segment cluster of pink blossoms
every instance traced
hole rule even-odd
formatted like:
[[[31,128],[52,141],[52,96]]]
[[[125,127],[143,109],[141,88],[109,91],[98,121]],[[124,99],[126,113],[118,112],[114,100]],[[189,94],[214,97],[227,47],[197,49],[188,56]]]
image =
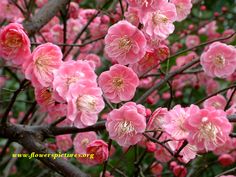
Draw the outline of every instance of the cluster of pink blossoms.
[[[71,60],[66,61],[62,61],[63,55],[59,47],[51,43],[47,43],[40,45],[33,50],[32,55],[30,51],[30,43],[28,37],[20,24],[12,23],[2,29],[0,35],[1,40],[0,43],[0,55],[8,61],[9,59],[13,64],[17,64],[22,70],[28,80],[30,80],[35,89],[35,94],[37,102],[44,109],[55,116],[55,118],[67,115],[67,117],[73,125],[80,128],[92,125],[96,123],[98,118],[98,114],[103,110],[104,106],[101,89],[99,88],[96,80],[97,76],[94,71],[94,65],[86,60],[82,61],[82,60],[75,61]]]

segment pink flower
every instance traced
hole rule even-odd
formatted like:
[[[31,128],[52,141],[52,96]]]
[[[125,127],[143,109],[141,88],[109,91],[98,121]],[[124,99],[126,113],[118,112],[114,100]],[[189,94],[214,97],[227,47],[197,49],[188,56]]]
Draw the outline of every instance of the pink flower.
[[[236,66],[236,49],[232,46],[224,44],[220,42],[214,42],[214,43],[210,45],[207,51],[203,52],[200,59],[201,60],[201,64],[204,70],[209,76],[213,77],[217,77],[224,78],[231,75],[235,70]]]
[[[118,103],[122,101],[127,101],[131,100],[134,96],[137,87],[139,83],[139,80],[137,76],[132,69],[122,65],[118,64],[111,66],[110,71],[106,71],[101,74],[98,81],[99,85],[102,89],[105,96],[107,98],[112,102],[114,103]]]
[[[179,22],[183,20],[190,14],[192,6],[191,0],[171,0],[172,3],[175,4],[177,13],[177,21],[179,21]]]
[[[165,124],[163,124],[164,129],[170,136],[176,140],[181,140],[187,138],[189,132],[185,127],[185,123],[189,115],[190,115],[193,113],[194,113],[200,109],[197,106],[193,105],[192,105],[188,108],[183,108],[179,105],[177,105],[165,115],[164,119]]]
[[[88,126],[90,126],[96,123],[98,118],[98,114],[102,111],[105,105],[104,104],[102,96],[102,92],[100,88],[96,86],[96,83],[89,81],[84,82],[86,83],[81,84],[79,83],[72,87],[70,91],[71,96],[72,97],[67,99],[68,104],[67,109],[67,118],[73,122],[76,127],[80,128]]]
[[[2,57],[7,60],[10,60],[13,64],[20,65],[29,57],[30,53],[30,41],[26,33],[25,33],[22,25],[17,23],[11,23],[9,24],[0,30],[0,57]]]
[[[228,154],[223,154],[219,156],[218,161],[221,165],[225,167],[225,166],[229,166],[233,164],[235,161],[234,157],[232,155]]]
[[[127,12],[125,12],[124,16],[125,16],[127,21],[128,21],[135,26],[138,26],[139,24],[139,20],[138,11],[139,13],[138,9],[130,7],[129,7]]]
[[[96,83],[97,76],[92,68],[93,67],[90,67],[89,63],[85,61],[77,61],[69,60],[71,61],[64,62],[58,69],[54,71],[53,89],[57,92],[60,97],[65,100],[66,98],[70,97],[70,89],[75,86],[81,83],[85,83],[86,81],[90,81]]]
[[[86,132],[82,133],[78,133],[75,137],[73,141],[74,149],[76,153],[80,154],[84,154],[86,153],[86,149],[89,143],[97,139],[97,136],[95,132]]]
[[[25,64],[26,66],[25,74],[27,79],[31,80],[32,83],[35,87],[40,84],[41,86],[46,87],[52,86],[53,76],[53,72],[59,68],[62,63],[62,54],[61,49],[57,46],[53,44],[49,43],[45,43],[35,48],[32,54],[32,58]]]
[[[124,20],[120,21],[109,28],[108,32],[105,38],[105,50],[109,57],[115,60],[120,64],[124,65],[128,64],[132,64],[137,62],[145,55],[146,41],[144,34],[135,26],[134,26],[130,23]]]
[[[151,166],[150,168],[153,175],[161,175],[162,171],[163,171],[163,167],[161,163],[155,162],[154,162]]]
[[[58,148],[64,152],[68,151],[71,147],[72,149],[73,144],[72,142],[71,135],[67,134],[68,135],[64,135],[56,136],[56,144]]]
[[[145,55],[141,60],[134,64],[131,64],[130,67],[139,75],[141,75],[145,73],[149,70],[154,66],[158,66],[156,68],[160,67],[159,66],[160,61],[156,54],[156,53],[157,52],[147,51]]]
[[[161,1],[157,1],[155,8],[154,7],[155,11],[147,12],[147,14],[143,16],[141,20],[144,25],[144,32],[152,38],[154,39],[158,39],[162,40],[167,38],[169,35],[169,34],[173,33],[173,32],[175,28],[173,24],[173,23],[176,19],[177,13],[176,15],[176,10],[175,5],[165,0],[159,0]]]
[[[175,176],[182,177],[186,177],[187,175],[187,171],[186,167],[185,167],[182,165],[177,165],[173,168],[173,172]]]
[[[102,140],[95,140],[91,142],[87,145],[86,152],[88,154],[94,154],[94,159],[92,159],[90,160],[90,164],[94,165],[99,164],[101,164],[108,159],[109,151],[108,152],[108,147],[107,143],[106,143]]]
[[[216,149],[216,147],[223,145],[227,140],[232,129],[232,125],[229,122],[224,111],[211,108],[206,108],[208,109],[204,109],[197,111],[195,111],[195,113],[188,117],[185,126],[187,130],[189,133],[189,135],[187,139],[190,144],[195,145],[196,145],[199,150],[203,150],[205,149],[207,151]]]
[[[226,105],[226,100],[222,95],[218,94],[218,95],[212,97],[208,99],[203,102],[203,106],[204,108],[213,107],[216,109],[219,109],[224,110],[224,109]]]
[[[196,35],[188,35],[186,38],[186,43],[185,41],[187,48],[191,48],[196,46],[200,44],[200,40],[198,36]]]
[[[94,54],[89,54],[81,53],[77,59],[78,60],[85,60],[89,62],[91,62],[91,64],[90,64],[92,67],[97,69],[98,68],[101,66],[101,61],[98,55]]]
[[[142,134],[145,130],[146,126],[145,109],[142,105],[135,105],[137,104],[133,102],[129,102],[124,104],[121,108],[112,110],[108,115],[106,123],[106,128],[109,133],[109,137],[114,140],[121,146],[126,147],[137,144],[142,138]]]
[[[196,146],[189,144],[188,144],[180,151],[179,155],[182,156],[179,160],[185,163],[189,163],[188,162],[196,157],[197,152],[198,148],[197,150]],[[177,152],[181,147],[183,144],[184,140],[180,140],[182,141],[169,141],[168,144],[171,149],[173,152]]]
[[[172,159],[172,155],[162,146],[161,145],[157,145],[157,149],[154,153],[154,156],[156,160],[161,162],[164,163],[165,163],[171,160]]]
[[[148,122],[147,126],[147,130],[157,130],[163,128],[163,124],[165,123],[164,117],[168,112],[167,108],[163,108],[159,107],[161,108],[157,108],[152,114]]]

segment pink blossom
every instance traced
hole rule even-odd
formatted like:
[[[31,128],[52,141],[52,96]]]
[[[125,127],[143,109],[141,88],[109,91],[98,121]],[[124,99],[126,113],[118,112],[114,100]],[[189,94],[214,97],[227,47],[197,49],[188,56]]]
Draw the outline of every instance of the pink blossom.
[[[131,100],[134,96],[137,87],[139,83],[139,80],[137,76],[132,69],[122,65],[118,64],[111,66],[110,71],[106,71],[101,74],[98,81],[99,85],[102,89],[105,96],[107,98],[112,102],[114,103],[118,103],[122,101],[127,101]]]
[[[198,150],[196,146],[189,144],[188,144],[180,151],[179,155],[182,156],[179,160],[185,163],[189,163],[188,162],[196,157],[197,151]],[[182,141],[169,141],[168,144],[171,149],[173,152],[177,152],[182,145],[183,145],[184,141],[185,140],[180,140]]]
[[[187,48],[191,48],[196,46],[200,44],[200,38],[196,35],[188,35],[186,38],[186,43],[185,41]]]
[[[124,13],[124,17],[125,16],[127,21],[128,21],[135,26],[136,26],[138,27],[140,19],[139,21],[139,17],[138,14],[139,10],[138,9],[131,7],[129,7],[127,12]]]
[[[129,5],[132,7],[137,8],[142,14],[152,10],[154,7],[153,7],[156,3],[155,4],[155,0],[127,0]]]
[[[173,172],[175,176],[182,177],[186,177],[187,175],[187,171],[186,167],[185,167],[182,165],[177,165],[173,168]]]
[[[221,165],[225,167],[225,166],[229,166],[233,164],[235,161],[235,160],[232,155],[228,154],[223,154],[219,156],[218,161]]]
[[[186,55],[182,56],[181,56],[176,59],[176,63],[178,67],[184,66],[186,64],[190,62],[196,58],[198,57],[196,53],[195,52],[191,52]]]
[[[162,40],[167,38],[173,32],[175,28],[173,24],[173,23],[176,19],[177,14],[176,11],[175,5],[165,0],[159,0],[161,1],[157,1],[155,8],[154,7],[155,11],[147,12],[147,14],[143,16],[141,20],[144,25],[144,32],[152,38],[156,39],[160,39]]]
[[[53,72],[54,77],[53,84],[54,91],[61,97],[64,99],[70,97],[70,92],[69,92],[71,88],[79,84],[84,83],[87,81],[90,81],[96,83],[97,76],[94,71],[92,67],[90,66],[88,62],[79,60],[77,61],[69,60],[71,61],[64,62],[58,69]]]
[[[114,140],[121,146],[128,147],[128,146],[137,144],[142,138],[142,134],[145,130],[146,126],[145,109],[142,105],[135,105],[137,104],[133,102],[129,102],[124,104],[121,108],[112,110],[108,115],[106,123],[106,128],[109,133],[109,137]]]
[[[172,3],[175,4],[176,8],[177,16],[177,21],[179,21],[179,22],[183,20],[190,14],[192,6],[192,4],[191,0],[171,0]]]
[[[185,127],[185,123],[187,120],[188,116],[199,110],[198,106],[192,105],[188,108],[183,108],[179,105],[177,105],[166,114],[165,115],[164,119],[165,124],[163,124],[164,130],[173,138],[177,140],[181,140],[187,138],[188,134],[189,136],[189,132]]]
[[[49,0],[36,0],[35,2],[38,7],[40,8],[44,6],[48,1]]]
[[[36,87],[40,84],[41,86],[46,87],[52,86],[53,76],[53,72],[59,68],[62,63],[62,54],[61,49],[57,46],[51,43],[45,43],[35,48],[32,54],[32,58],[25,64],[26,66],[25,75],[27,79],[31,80],[32,84]]]
[[[14,4],[9,2],[9,0],[1,0],[0,3],[1,10],[0,11],[0,20],[3,21],[5,19],[11,22],[22,22],[23,20],[23,16],[21,12]]]
[[[213,77],[217,77],[224,78],[231,75],[235,70],[236,66],[236,49],[232,46],[224,44],[220,42],[215,42],[209,46],[208,50],[202,53],[200,60],[201,60],[201,64],[204,70],[209,76]]]
[[[19,65],[21,64],[29,57],[30,53],[30,41],[26,33],[25,33],[22,25],[17,23],[11,23],[1,29],[0,32],[0,57],[2,57],[5,59],[10,61],[14,64]]]
[[[76,153],[80,154],[84,154],[86,153],[86,149],[89,143],[97,139],[97,136],[95,132],[85,132],[81,133],[78,133],[75,137],[73,141],[74,149]]]
[[[224,31],[222,35],[222,37],[228,37],[234,34],[232,33],[235,33],[235,30],[233,29],[228,29]],[[231,43],[232,42],[236,39],[235,35],[233,36],[232,37],[228,39],[223,41],[223,42],[227,43]]]
[[[149,119],[147,126],[147,130],[156,130],[161,129],[163,128],[163,124],[165,124],[165,122],[163,121],[165,121],[164,117],[168,112],[167,108],[160,108],[162,107],[158,108],[154,111]]]
[[[224,109],[226,105],[226,100],[222,95],[218,94],[218,95],[212,97],[208,99],[203,102],[203,106],[204,108],[213,107],[216,109],[219,109],[224,110]]]
[[[154,66],[156,66],[157,69],[159,66],[160,61],[157,55],[156,56],[156,52],[148,51],[147,51],[145,55],[141,60],[134,64],[131,64],[130,66],[138,75],[142,75],[148,71]]]
[[[71,97],[66,99],[68,103],[67,110],[67,118],[73,122],[76,127],[81,128],[88,126],[90,126],[96,123],[98,118],[98,114],[102,111],[105,105],[102,96],[102,92],[100,88],[96,86],[96,83],[89,81],[84,82],[86,83],[81,84],[77,84],[73,87],[72,87],[70,91]]]
[[[99,56],[95,54],[89,54],[81,53],[77,59],[78,60],[85,60],[91,62],[91,64],[89,64],[93,67],[91,68],[96,68],[96,69],[100,67],[101,67],[101,61]]]
[[[218,110],[211,108],[206,108],[208,109],[204,109],[197,111],[195,111],[195,113],[188,117],[185,126],[189,134],[187,138],[188,142],[193,145],[196,145],[199,150],[203,150],[205,149],[207,151],[216,149],[216,147],[223,145],[227,140],[232,129],[232,125],[229,122],[226,116],[226,113],[222,110]]]
[[[86,152],[88,154],[94,154],[94,159],[92,159],[90,160],[90,164],[94,165],[99,164],[101,164],[108,159],[109,151],[108,152],[108,147],[107,143],[106,143],[102,140],[95,140],[91,142],[87,145]]]
[[[155,152],[156,150],[156,144],[154,142],[148,141],[147,141],[145,145],[146,145],[146,148],[148,152]]]
[[[151,166],[150,168],[153,175],[161,175],[162,171],[163,171],[163,167],[161,163],[155,162],[154,162]]]
[[[62,135],[56,136],[56,144],[58,148],[64,152],[68,151],[71,147],[72,149],[73,144],[72,142],[71,135],[67,134],[68,135]]]
[[[127,21],[123,20],[124,21],[120,21],[109,28],[108,32],[105,38],[105,50],[109,57],[115,60],[120,64],[124,65],[128,64],[132,64],[138,62],[145,54],[146,41],[145,37],[141,31],[135,26],[134,26]]]
[[[172,159],[172,155],[162,146],[161,145],[157,145],[157,150],[154,152],[154,156],[156,160],[161,162],[164,163],[165,163],[171,160]],[[168,148],[168,145],[167,146]]]

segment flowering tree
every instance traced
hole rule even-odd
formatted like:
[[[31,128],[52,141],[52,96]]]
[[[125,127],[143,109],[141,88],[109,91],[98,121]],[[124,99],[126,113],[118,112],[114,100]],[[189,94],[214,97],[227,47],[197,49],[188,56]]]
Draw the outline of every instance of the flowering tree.
[[[0,113],[0,176],[55,176],[60,175],[68,177],[100,176],[104,177],[121,176],[156,176],[195,177],[204,176],[231,177],[236,174],[236,142],[233,123],[236,122],[236,47],[235,2],[231,0],[206,1],[202,0],[93,0],[0,0],[0,61],[1,65],[0,72],[1,104]],[[67,154],[73,154],[69,159]]]

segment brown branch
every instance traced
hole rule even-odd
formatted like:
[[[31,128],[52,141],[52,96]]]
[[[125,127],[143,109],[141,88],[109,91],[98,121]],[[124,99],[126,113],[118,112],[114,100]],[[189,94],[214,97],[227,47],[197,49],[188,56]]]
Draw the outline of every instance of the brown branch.
[[[14,104],[18,95],[27,84],[28,81],[26,79],[21,82],[19,87],[14,93],[9,104],[2,117],[1,123],[3,124],[7,122],[7,120],[10,110],[11,112],[12,107]]]
[[[210,98],[218,94],[226,91],[232,88],[235,88],[236,86],[236,84],[234,84],[230,86],[225,88],[213,93],[202,99],[194,103],[194,104],[199,105],[200,104],[209,98]]]
[[[172,72],[167,74],[166,77],[159,82],[154,86],[147,90],[137,101],[137,103],[141,103],[151,94],[158,88],[160,87],[167,82],[172,78],[177,75],[181,73],[185,70],[189,68],[195,64],[199,62],[199,58],[197,59],[195,59],[187,64],[176,70]]]
[[[41,140],[43,140],[42,132],[38,131],[41,129],[34,129],[30,126],[26,126],[9,124],[8,123],[0,126],[0,136],[16,142],[20,144],[30,153],[35,152],[33,153],[40,154],[53,154],[49,150],[45,149],[47,148],[41,144]],[[36,158],[39,160],[43,163],[48,167],[60,174],[67,177],[88,177],[88,175],[87,175],[74,166],[68,162],[59,158],[54,159],[50,157],[44,157],[42,158]]]
[[[27,21],[23,23],[25,30],[29,33],[27,34],[32,35],[37,32],[46,24],[63,8],[65,7],[67,3],[69,3],[70,0],[51,0],[46,4],[39,10],[36,15],[32,17],[30,21]]]

